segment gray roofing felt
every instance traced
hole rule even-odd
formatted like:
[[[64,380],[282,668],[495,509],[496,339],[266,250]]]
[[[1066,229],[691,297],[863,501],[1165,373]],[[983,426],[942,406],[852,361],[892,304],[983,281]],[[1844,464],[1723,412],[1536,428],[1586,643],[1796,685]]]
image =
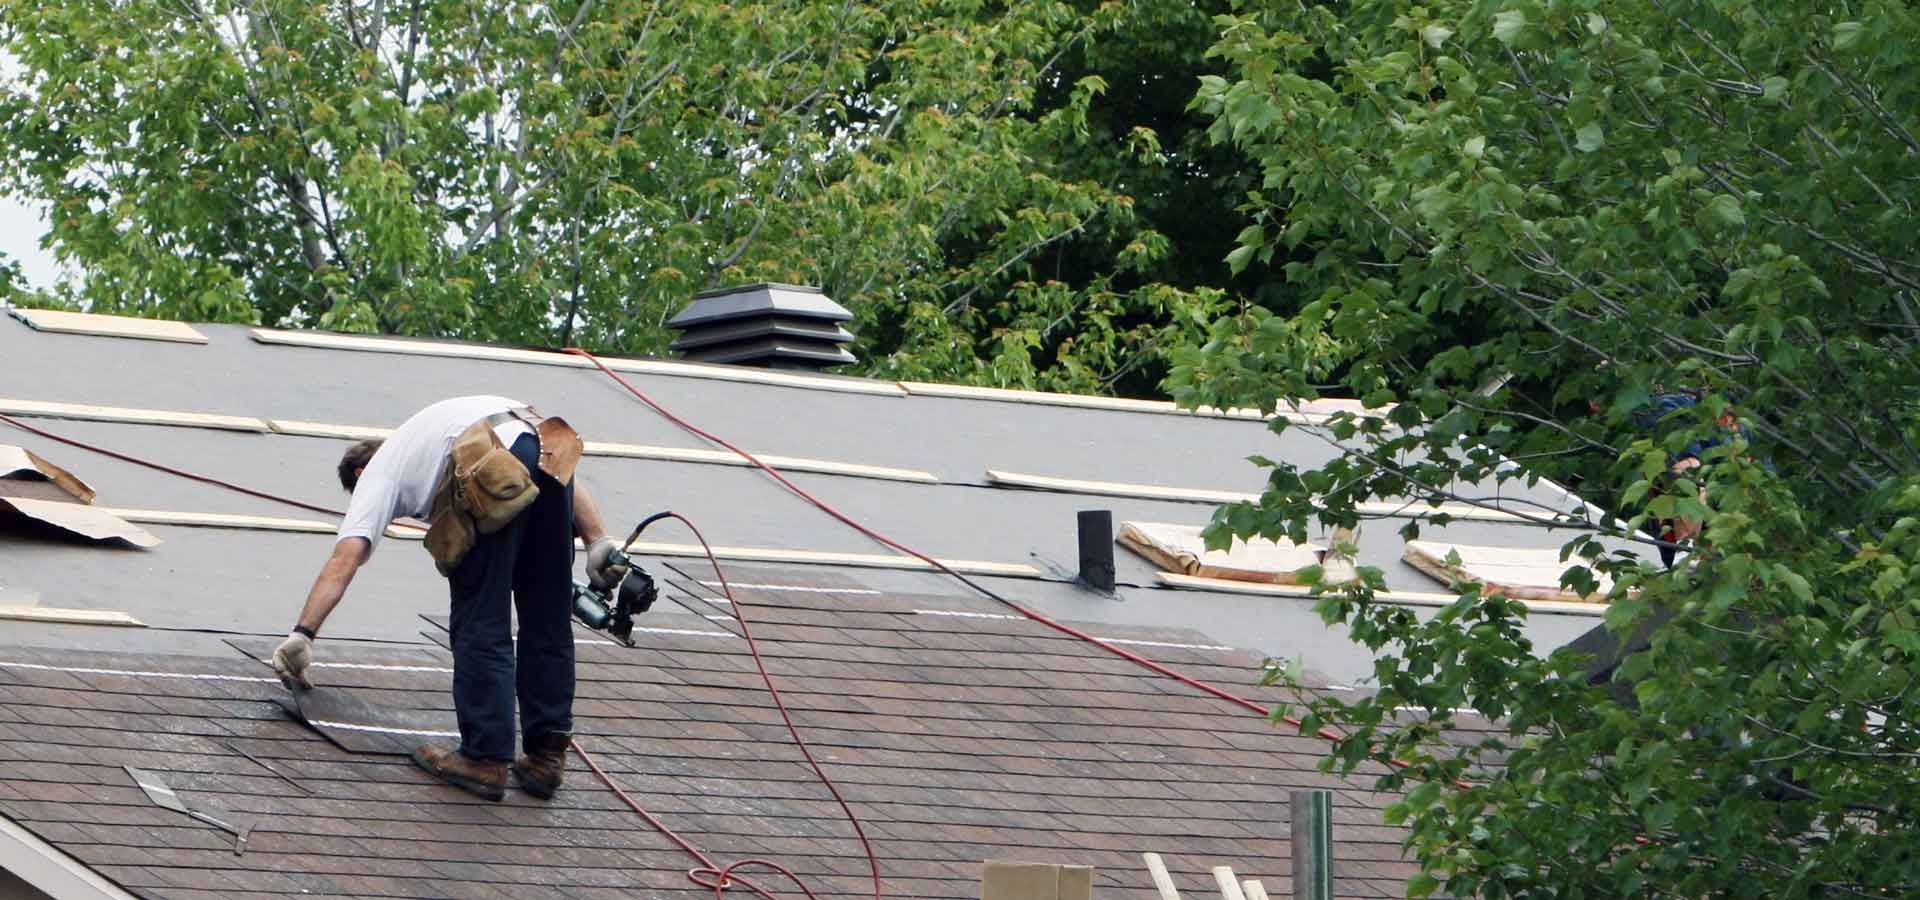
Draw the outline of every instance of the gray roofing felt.
[[[1110,508],[1116,518],[1203,524],[1212,512],[1206,504],[1072,495],[990,487],[982,475],[989,468],[1059,477],[1254,492],[1264,473],[1244,459],[1253,452],[1312,466],[1335,452],[1326,442],[1297,428],[1277,437],[1260,422],[923,396],[891,397],[684,377],[629,374],[626,378],[692,422],[757,452],[927,470],[942,480],[929,484],[798,473],[791,479],[884,533],[939,557],[1033,564],[1048,577],[982,579],[1017,601],[1082,622],[1195,628],[1223,643],[1295,658],[1333,679],[1361,679],[1372,667],[1368,654],[1322,623],[1306,599],[1171,590],[1156,586],[1153,567],[1123,550],[1117,552],[1121,590],[1109,598],[1066,584],[1077,559],[1074,512]],[[208,345],[41,333],[0,317],[0,398],[227,414],[389,428],[434,399],[497,392],[564,416],[590,440],[704,449],[706,445],[642,405],[600,372],[559,366],[264,345],[237,326],[202,326]],[[165,631],[118,633],[112,643],[134,649],[215,652],[213,633],[283,634],[330,545],[329,535],[146,525],[167,543],[146,553],[0,537],[0,587],[39,596],[45,605],[123,610]],[[668,507],[693,518],[717,545],[868,553],[886,552],[748,468],[595,456],[581,468],[616,528]],[[35,418],[47,430],[321,505],[345,505],[332,470],[345,442],[322,438]],[[162,474],[0,426],[0,442],[15,443],[55,460],[93,485],[102,506],[325,519],[310,513]],[[387,541],[327,627],[330,637],[418,641],[418,614],[445,610],[445,588],[413,541]],[[1422,529],[1424,537],[1466,543],[1558,548],[1568,531],[1476,521]],[[1440,587],[1401,562],[1397,521],[1372,522],[1361,534],[1362,562],[1383,566],[1396,589],[1430,591]],[[39,646],[98,646],[98,630],[9,625],[7,642]],[[1589,617],[1536,613],[1529,626],[1541,651],[1564,643],[1594,624]],[[859,578],[891,590],[950,593],[955,587],[932,574],[861,569]],[[1570,500],[1550,488],[1508,488],[1506,497],[1564,508]],[[668,523],[647,534],[652,541],[691,542]]]

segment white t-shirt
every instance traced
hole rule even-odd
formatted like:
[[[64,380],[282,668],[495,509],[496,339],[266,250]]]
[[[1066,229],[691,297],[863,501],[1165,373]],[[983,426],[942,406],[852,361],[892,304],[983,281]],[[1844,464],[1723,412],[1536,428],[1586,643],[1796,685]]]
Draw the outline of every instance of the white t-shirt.
[[[433,494],[454,440],[477,421],[526,404],[503,397],[482,395],[448,399],[429,405],[402,423],[372,456],[357,482],[337,539],[362,537],[375,547],[394,518],[408,516],[424,519],[429,513]],[[516,418],[495,426],[495,434],[509,447],[520,435],[532,433],[531,427]]]

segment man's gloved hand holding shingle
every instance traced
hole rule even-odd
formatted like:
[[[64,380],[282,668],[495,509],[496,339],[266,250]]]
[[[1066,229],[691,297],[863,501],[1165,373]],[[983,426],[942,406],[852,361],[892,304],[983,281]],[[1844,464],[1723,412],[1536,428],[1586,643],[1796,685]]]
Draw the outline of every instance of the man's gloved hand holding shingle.
[[[311,689],[312,685],[305,673],[312,662],[312,637],[295,629],[275,651],[271,659],[272,666],[289,690],[302,689]]]

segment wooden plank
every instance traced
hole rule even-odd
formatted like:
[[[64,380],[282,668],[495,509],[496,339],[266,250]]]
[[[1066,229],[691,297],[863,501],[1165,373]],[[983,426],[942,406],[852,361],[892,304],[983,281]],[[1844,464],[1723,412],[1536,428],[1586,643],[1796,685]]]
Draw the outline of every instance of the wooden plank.
[[[1227,866],[1217,866],[1212,868],[1212,873],[1220,889],[1225,900],[1247,900],[1232,869]]]
[[[1170,875],[1160,855],[1152,852],[1143,852],[1142,857],[1146,864],[1153,882],[1162,900],[1181,900],[1181,896],[1173,883]]]
[[[737,466],[752,466],[745,458],[724,449],[683,448],[611,442],[585,441],[584,454],[591,456]],[[779,470],[934,484],[940,483],[939,477],[927,471],[816,459],[766,454],[756,454],[762,461]],[[290,435],[357,440],[384,439],[392,433],[390,429],[330,424],[295,420],[271,419],[267,421],[273,432]]]
[[[270,430],[266,422],[259,418],[162,410],[127,408],[0,398],[0,413],[26,416],[135,424],[160,425],[254,432],[266,432]]]
[[[146,627],[144,623],[123,611],[111,610],[78,609],[12,605],[0,605],[0,620],[7,620],[62,624],[83,624],[128,627]]]
[[[261,343],[324,349],[511,362],[578,368],[592,368],[592,363],[582,357],[556,352],[460,343],[436,342],[253,328],[251,337]],[[882,396],[904,397],[908,392],[891,382],[799,374],[734,366],[706,365],[674,361],[603,358],[602,362],[615,371],[641,374],[687,377]]]
[[[336,534],[338,525],[326,521],[212,513],[84,507],[124,518],[127,522],[323,534]],[[915,558],[902,555],[864,554],[770,548],[714,546],[715,555],[723,560],[844,565],[858,567],[930,571],[933,567]],[[941,560],[960,573],[1038,578],[1044,574],[1031,565],[971,560]],[[700,545],[637,541],[628,549],[635,554],[680,557],[705,557]],[[424,530],[397,524],[388,528],[386,537],[416,541],[424,537]]]
[[[991,469],[985,471],[987,481],[997,487],[1011,487],[1083,494],[1192,502],[1223,503],[1258,500],[1258,494],[1130,483],[1063,478]]]
[[[756,457],[769,466],[784,471],[817,473],[921,483],[939,483],[940,479],[932,473],[919,470],[756,453]],[[585,451],[588,455],[738,466],[752,466],[748,459],[723,449],[684,448],[588,441]]]
[[[288,435],[356,440],[383,440],[391,435],[392,429],[322,423],[283,419],[267,419],[268,425],[273,432]]]
[[[997,487],[1032,489],[1091,495],[1219,504],[1238,502],[1257,502],[1260,494],[1160,485],[1065,478],[987,468],[985,475],[987,481]],[[1443,514],[1462,520],[1520,522],[1527,520],[1513,513],[1458,503],[1445,503],[1435,508],[1421,501],[1368,501],[1356,504],[1356,511],[1364,515],[1410,518],[1425,518]]]
[[[106,512],[130,522],[150,524],[306,533],[334,534],[339,526],[328,521],[245,515],[158,510],[101,508]]]
[[[37,331],[59,333],[144,339],[199,344],[209,343],[206,336],[184,322],[55,310],[14,308],[11,314]]]
[[[1161,571],[1156,576],[1160,583],[1176,589],[1201,590],[1228,593],[1301,598],[1313,596],[1307,586],[1270,584],[1204,578]],[[1460,600],[1458,594],[1393,590],[1376,592],[1378,601],[1396,605],[1439,607],[1448,606]],[[1570,603],[1557,601],[1514,598],[1532,611],[1598,617],[1604,615],[1606,605],[1597,603]]]
[[[946,398],[981,400],[1102,410],[1262,421],[1269,417],[1257,410],[1240,408],[1223,410],[1207,407],[1196,410],[1182,409],[1172,402],[1091,395],[1084,395],[909,381],[901,381],[898,385],[911,395]],[[1285,418],[1302,423],[1325,422],[1325,414],[1289,410],[1283,413]]]
[[[1261,881],[1256,879],[1248,879],[1241,882],[1243,892],[1248,900],[1270,900]]]

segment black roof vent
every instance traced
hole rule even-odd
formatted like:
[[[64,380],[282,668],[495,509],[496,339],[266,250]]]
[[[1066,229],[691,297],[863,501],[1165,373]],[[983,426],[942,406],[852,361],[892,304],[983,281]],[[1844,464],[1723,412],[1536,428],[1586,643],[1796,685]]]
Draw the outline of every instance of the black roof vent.
[[[843,347],[855,337],[838,323],[849,321],[853,315],[816,288],[773,283],[764,283],[699,293],[691,304],[666,323],[682,333],[670,346],[686,360],[773,368],[818,370],[858,361]]]

